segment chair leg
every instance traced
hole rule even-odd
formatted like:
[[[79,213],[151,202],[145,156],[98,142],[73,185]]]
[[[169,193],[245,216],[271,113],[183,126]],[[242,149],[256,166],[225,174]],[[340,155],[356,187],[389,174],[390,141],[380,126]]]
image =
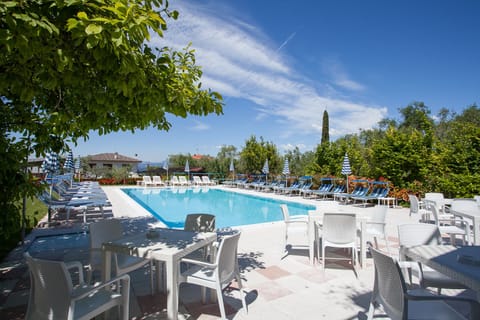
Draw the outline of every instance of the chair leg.
[[[374,313],[375,309],[374,302],[370,302],[368,314],[367,320],[373,320]]]
[[[242,302],[242,305],[246,313],[248,314],[248,310],[246,302],[246,295],[243,289],[243,287],[240,275],[237,272],[236,279],[240,293]]]
[[[225,308],[224,304],[223,295],[222,289],[220,284],[217,284],[216,290],[217,292],[217,298],[220,311],[221,315],[221,319],[227,319],[226,316]]]

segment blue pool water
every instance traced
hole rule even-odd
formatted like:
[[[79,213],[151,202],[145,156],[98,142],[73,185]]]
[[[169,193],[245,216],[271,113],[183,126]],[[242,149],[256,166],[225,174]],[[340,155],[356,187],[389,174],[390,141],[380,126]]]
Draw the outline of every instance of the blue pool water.
[[[122,190],[159,220],[163,222],[167,226],[171,228],[183,228],[185,218],[188,213],[210,213],[216,215],[216,227],[221,228],[270,222],[283,220],[282,214],[279,205],[283,203],[287,204],[291,215],[308,214],[308,210],[314,210],[316,206],[300,204],[294,202],[282,201],[256,196],[237,193],[219,189],[199,188],[131,188]]]

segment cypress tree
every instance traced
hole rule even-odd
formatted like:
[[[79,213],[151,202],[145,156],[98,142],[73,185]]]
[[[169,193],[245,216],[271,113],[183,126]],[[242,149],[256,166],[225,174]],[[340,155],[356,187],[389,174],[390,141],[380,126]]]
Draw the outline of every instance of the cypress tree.
[[[321,144],[329,143],[329,118],[327,110],[324,110],[322,124],[322,131]]]

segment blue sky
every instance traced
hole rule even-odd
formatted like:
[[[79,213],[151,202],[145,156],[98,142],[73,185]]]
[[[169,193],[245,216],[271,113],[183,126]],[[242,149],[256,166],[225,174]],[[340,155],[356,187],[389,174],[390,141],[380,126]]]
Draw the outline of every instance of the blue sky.
[[[323,111],[327,109],[330,119],[330,139],[373,127],[383,118],[399,118],[398,109],[406,106],[414,101],[422,101],[431,108],[433,116],[443,107],[459,112],[469,105],[480,102],[480,2],[472,0],[370,1],[340,0],[336,1],[302,0],[292,1],[274,0],[170,0],[170,7],[180,12],[179,20],[167,22],[169,27],[163,39],[153,38],[151,44],[181,49],[191,42],[196,52],[197,63],[203,69],[202,86],[222,93],[225,102],[224,115],[216,116],[179,118],[169,117],[173,127],[168,133],[152,129],[130,133],[118,133],[102,136],[92,133],[89,140],[72,147],[75,155],[83,156],[105,152],[116,152],[145,161],[162,161],[170,154],[207,154],[215,156],[222,145],[234,145],[240,150],[251,135],[275,143],[281,154],[297,146],[303,151],[313,150],[320,141]]]

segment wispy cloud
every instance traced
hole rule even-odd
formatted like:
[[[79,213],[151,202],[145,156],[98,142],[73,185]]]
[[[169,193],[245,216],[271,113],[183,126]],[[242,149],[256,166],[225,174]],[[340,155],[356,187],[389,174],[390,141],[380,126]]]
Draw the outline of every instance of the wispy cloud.
[[[330,59],[324,59],[323,64],[323,68],[325,72],[332,80],[334,84],[342,88],[354,91],[361,91],[365,90],[365,86],[351,79],[350,77],[341,63],[338,59],[328,58]]]
[[[200,121],[196,120],[194,120],[195,124],[194,126],[190,127],[190,130],[195,131],[202,131],[209,130],[210,128],[210,126]]]
[[[177,21],[169,21],[169,30],[165,33],[166,37],[162,39],[155,38],[151,40],[158,47],[167,46],[179,49],[191,42],[196,51],[197,64],[203,66],[202,84],[204,88],[210,88],[221,93],[226,101],[231,97],[246,99],[255,103],[258,109],[257,121],[269,116],[280,122],[289,123],[284,133],[287,136],[315,134],[320,136],[323,111],[327,109],[330,116],[331,137],[335,137],[372,127],[386,115],[387,108],[353,102],[343,95],[337,95],[335,88],[320,93],[311,85],[312,81],[295,72],[287,56],[283,55],[291,40],[297,35],[293,31],[279,47],[254,25],[191,4],[175,3],[181,14]],[[351,79],[342,64],[336,59],[324,64],[325,71],[331,78],[332,83],[318,84],[317,88],[336,86],[357,92],[364,90],[365,86]]]

